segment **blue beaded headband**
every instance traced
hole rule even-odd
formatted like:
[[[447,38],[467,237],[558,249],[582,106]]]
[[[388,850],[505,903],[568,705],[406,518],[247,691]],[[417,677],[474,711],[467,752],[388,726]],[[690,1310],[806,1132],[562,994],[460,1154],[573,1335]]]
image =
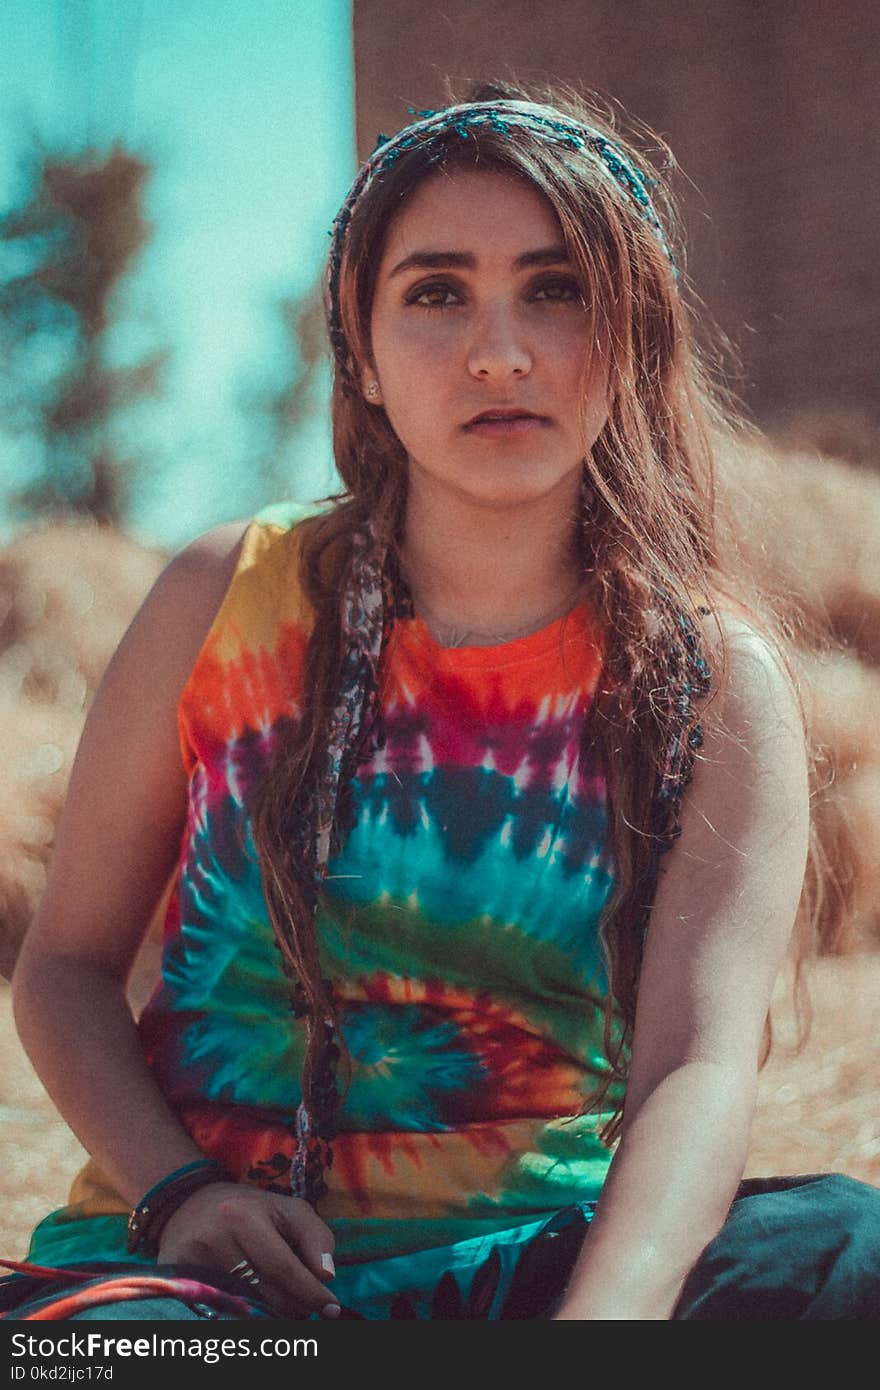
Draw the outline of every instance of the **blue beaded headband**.
[[[348,349],[342,329],[338,290],[344,240],[356,203],[375,178],[383,173],[406,151],[450,130],[466,139],[470,129],[486,125],[512,139],[517,127],[546,136],[549,141],[596,155],[600,166],[632,200],[641,218],[652,228],[677,277],[676,262],[648,192],[656,183],[629,161],[621,148],[602,133],[565,115],[551,106],[519,100],[509,99],[456,105],[438,111],[409,109],[419,119],[390,137],[380,134],[373,152],[362,165],[333,224],[331,251],[328,266],[329,328],[333,349],[345,368]]]

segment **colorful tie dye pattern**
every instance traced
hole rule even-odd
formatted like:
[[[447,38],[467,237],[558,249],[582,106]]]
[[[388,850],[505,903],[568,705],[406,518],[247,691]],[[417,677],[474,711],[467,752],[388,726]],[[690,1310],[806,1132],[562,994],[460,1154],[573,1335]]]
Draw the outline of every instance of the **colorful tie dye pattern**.
[[[387,745],[362,766],[355,782],[356,825],[330,870],[318,923],[323,961],[342,1007],[341,1025],[353,1062],[321,1214],[336,1230],[338,1264],[380,1259],[534,1225],[562,1207],[596,1198],[612,1156],[597,1136],[602,1121],[579,1113],[605,1071],[602,1038],[603,983],[597,943],[597,920],[613,884],[603,778],[579,756],[579,732],[601,672],[601,635],[585,606],[536,633],[496,647],[441,649],[420,617],[396,620],[382,690]],[[294,1142],[288,1127],[298,1102],[304,1026],[290,1014],[288,989],[266,910],[247,812],[250,788],[299,719],[302,664],[313,615],[297,584],[301,508],[272,508],[249,525],[237,571],[182,694],[179,710],[180,749],[190,781],[188,817],[165,927],[162,977],[138,1025],[150,1065],[194,1140],[242,1179],[284,1191]],[[62,1244],[66,1260],[124,1258],[123,1203],[91,1163],[75,1182],[69,1206],[38,1229],[30,1256],[50,1263]]]

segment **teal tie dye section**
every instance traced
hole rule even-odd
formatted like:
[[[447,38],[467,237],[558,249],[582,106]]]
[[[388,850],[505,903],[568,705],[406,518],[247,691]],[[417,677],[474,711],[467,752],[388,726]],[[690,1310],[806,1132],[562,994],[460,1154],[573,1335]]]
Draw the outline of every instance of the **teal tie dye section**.
[[[455,777],[442,768],[434,773],[406,779],[383,773],[365,787],[362,778],[356,784],[357,821],[342,859],[331,862],[328,889],[333,899],[363,906],[386,901],[409,904],[437,930],[480,917],[503,926],[514,924],[535,941],[553,943],[568,959],[568,970],[585,983],[596,978],[600,969],[596,937],[584,924],[597,921],[613,885],[612,869],[604,851],[608,821],[603,803],[576,803],[566,789],[546,806],[543,790],[534,797],[542,803],[538,815],[525,793],[511,798],[508,778],[482,769],[456,770]],[[394,807],[404,801],[409,811],[404,828]],[[532,828],[527,840],[522,821],[529,815]]]

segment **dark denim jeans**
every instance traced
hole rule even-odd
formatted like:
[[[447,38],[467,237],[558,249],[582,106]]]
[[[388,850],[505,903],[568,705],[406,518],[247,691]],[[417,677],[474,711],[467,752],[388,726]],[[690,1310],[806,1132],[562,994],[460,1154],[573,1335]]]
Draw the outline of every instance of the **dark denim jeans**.
[[[673,1316],[675,1320],[880,1320],[880,1189],[837,1174],[747,1180],[741,1183],[722,1230],[703,1252],[686,1281]],[[490,1317],[502,1319],[547,1320],[557,1305],[584,1240],[589,1238],[590,1203],[561,1210],[521,1251],[509,1288],[492,1287],[493,1258],[473,1272],[466,1288],[447,1275],[440,1281],[426,1312],[397,1297],[389,1305],[387,1318],[473,1319]],[[243,1317],[223,1304],[222,1298],[186,1301],[154,1294],[59,1314],[72,1320],[168,1320]],[[27,1277],[0,1281],[0,1307],[5,1318],[16,1320],[56,1296],[65,1283],[61,1273],[52,1291]],[[204,1271],[164,1270],[165,1274],[182,1274],[211,1279]],[[256,1303],[247,1316],[272,1316]],[[359,1318],[357,1309],[345,1309],[343,1316]],[[242,1292],[226,1284],[227,1292]]]

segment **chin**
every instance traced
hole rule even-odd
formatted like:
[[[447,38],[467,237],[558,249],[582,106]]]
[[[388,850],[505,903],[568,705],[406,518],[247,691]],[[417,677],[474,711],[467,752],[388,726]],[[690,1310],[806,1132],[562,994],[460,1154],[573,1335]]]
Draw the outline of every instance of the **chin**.
[[[575,487],[579,486],[580,472],[579,467],[574,479],[570,473],[542,476],[538,470],[510,470],[502,476],[495,475],[477,479],[470,475],[460,486],[460,490],[468,495],[475,503],[493,507],[505,507],[524,506],[542,502],[552,495],[564,492],[567,500],[573,483]]]
[[[555,493],[564,493],[567,501],[572,491],[579,489],[582,470],[582,460],[549,468],[546,459],[530,459],[509,454],[505,457],[457,460],[452,468],[447,457],[440,466],[432,467],[410,456],[410,469],[413,482],[420,481],[431,493],[448,492],[460,500],[479,507],[495,509],[517,507],[538,503]]]

